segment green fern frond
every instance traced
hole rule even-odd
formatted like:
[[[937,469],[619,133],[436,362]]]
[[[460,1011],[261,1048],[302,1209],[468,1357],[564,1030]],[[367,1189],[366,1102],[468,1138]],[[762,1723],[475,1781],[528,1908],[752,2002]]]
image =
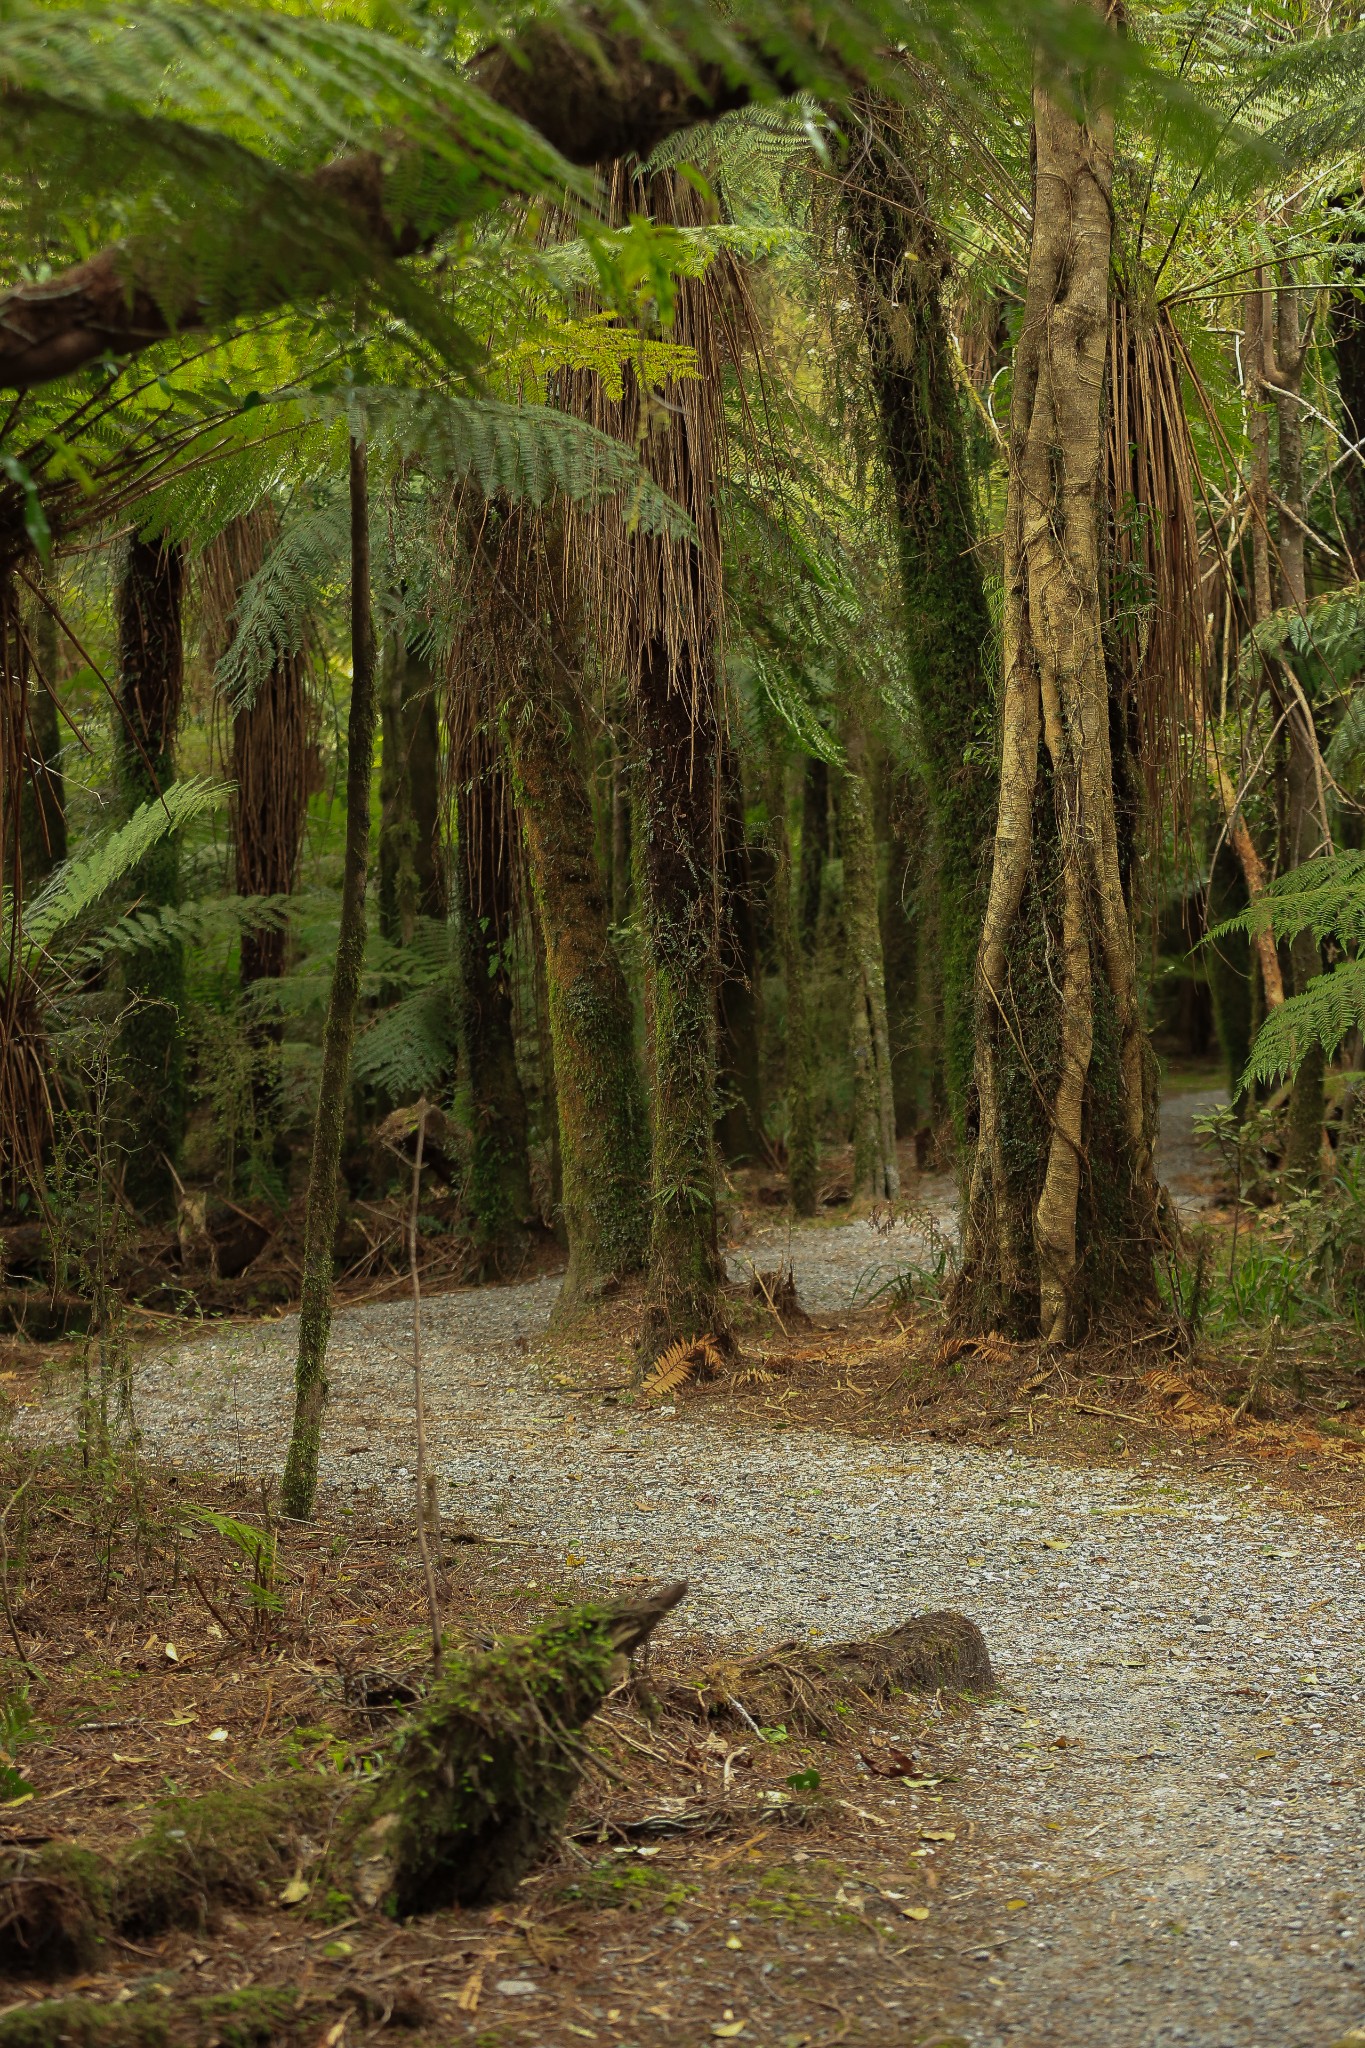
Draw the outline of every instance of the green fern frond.
[[[1365,960],[1346,960],[1311,981],[1305,991],[1288,999],[1269,1013],[1259,1032],[1239,1084],[1239,1092],[1258,1083],[1272,1083],[1282,1076],[1293,1077],[1308,1050],[1317,1044],[1329,1060],[1352,1031],[1365,1026]]]
[[[35,972],[56,938],[92,909],[117,884],[123,880],[161,839],[181,830],[199,815],[225,802],[231,786],[205,778],[194,778],[169,785],[162,797],[141,805],[124,825],[58,869],[44,889],[24,911],[22,937],[24,965],[29,972]]]

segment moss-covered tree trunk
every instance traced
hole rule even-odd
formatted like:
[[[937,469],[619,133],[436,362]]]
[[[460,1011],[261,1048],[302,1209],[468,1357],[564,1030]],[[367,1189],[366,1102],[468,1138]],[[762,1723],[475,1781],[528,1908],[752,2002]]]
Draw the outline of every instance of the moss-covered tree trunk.
[[[652,1158],[649,1305],[640,1350],[647,1360],[672,1341],[714,1329],[720,1314],[719,1292],[724,1275],[718,1237],[718,1199],[714,1134],[717,1054],[716,997],[718,979],[716,767],[721,747],[710,649],[686,645],[674,651],[661,636],[643,652],[635,696],[634,804],[637,894],[644,937],[650,1026]]]
[[[958,1144],[965,1144],[973,1125],[974,973],[984,902],[984,874],[995,791],[986,742],[996,671],[995,637],[978,562],[976,520],[964,435],[959,375],[940,297],[949,257],[925,198],[916,160],[923,147],[905,114],[867,97],[858,106],[842,168],[842,206],[882,430],[882,448],[894,500],[908,658],[939,857],[939,962],[943,988],[945,1077]]]
[[[128,544],[116,595],[118,691],[114,738],[120,794],[128,812],[163,793],[175,779],[175,752],[183,685],[182,603],[185,569],[183,549],[172,540],[134,535]],[[185,990],[183,947],[176,941],[126,953],[124,975],[128,1006],[119,1041],[120,1076],[124,1094],[124,1191],[138,1213],[159,1217],[175,1210],[174,1168],[179,1158],[185,1119],[185,1068],[182,1024]],[[166,836],[142,861],[131,879],[141,908],[174,908],[180,901],[179,843],[175,834]]]
[[[346,828],[338,935],[323,1042],[323,1058],[307,1193],[303,1271],[293,1422],[281,1496],[284,1513],[300,1519],[311,1515],[316,1489],[322,1422],[327,1398],[326,1357],[332,1314],[339,1175],[352,1048],[366,937],[365,899],[369,865],[371,788],[376,722],[376,650],[371,606],[367,452],[364,442],[353,436],[349,446],[351,692],[347,731]]]
[[[1109,333],[1114,125],[1110,107],[1087,105],[1083,116],[1050,97],[1040,72],[1034,91],[1035,164],[1032,235],[1023,319],[1014,366],[1004,564],[1004,690],[1000,788],[994,860],[977,966],[976,1076],[980,1123],[967,1212],[959,1310],[970,1321],[1056,1342],[1076,1340],[1095,1311],[1124,1315],[1153,1300],[1156,1191],[1152,1162],[1155,1096],[1139,1001],[1133,926],[1121,870],[1100,558],[1104,461],[1101,421]]]
[[[812,1062],[807,1001],[807,966],[796,901],[788,817],[787,779],[781,761],[772,762],[767,779],[767,806],[773,863],[772,894],[774,933],[783,977],[785,1008],[784,1076],[785,1081],[787,1178],[790,1202],[797,1216],[814,1216],[818,1203],[819,1160],[814,1109]]]
[[[1306,602],[1305,499],[1301,389],[1307,352],[1301,330],[1300,294],[1290,267],[1286,264],[1274,298],[1273,347],[1269,297],[1261,295],[1262,383],[1273,385],[1277,432],[1279,510],[1276,551],[1280,603],[1302,609]],[[1312,711],[1290,663],[1282,663],[1277,676],[1287,738],[1285,829],[1285,857],[1290,868],[1299,866],[1329,844],[1323,774]],[[1325,1062],[1321,1044],[1311,1044],[1294,1076],[1285,1157],[1286,1170],[1302,1182],[1313,1182],[1319,1174],[1323,1139]],[[1313,931],[1297,933],[1290,944],[1293,993],[1302,994],[1323,969],[1320,945]]]
[[[1343,438],[1355,451],[1340,470],[1335,488],[1338,526],[1350,559],[1350,572],[1356,579],[1365,579],[1365,233],[1358,229],[1340,246],[1337,257],[1337,284],[1332,296],[1331,335],[1336,366],[1340,429]]]
[[[760,1046],[759,968],[754,876],[747,834],[742,768],[736,749],[727,740],[721,764],[722,846],[721,959],[718,1017],[718,1089],[722,1103],[717,1136],[725,1158],[733,1162],[754,1161],[763,1155],[764,1127]]]
[[[522,669],[523,688],[505,704],[503,728],[512,767],[527,858],[544,934],[548,1006],[558,1100],[563,1209],[570,1261],[558,1302],[567,1311],[611,1282],[644,1267],[648,1241],[648,1123],[629,992],[609,931],[609,909],[597,855],[593,808],[579,748],[586,719],[572,687],[550,659],[543,670]]]
[[[440,794],[441,748],[435,677],[429,662],[396,631],[386,637],[380,667],[380,831],[378,855],[378,917],[383,936],[397,943],[410,943],[419,917],[438,918],[445,916],[445,889],[440,847]]]
[[[878,855],[867,739],[857,720],[844,721],[846,763],[839,780],[839,820],[843,870],[843,907],[853,1087],[854,1194],[876,1201],[896,1199],[899,1192],[891,1053],[880,922]]]
[[[457,951],[456,994],[460,1062],[459,1115],[470,1135],[470,1164],[465,1189],[466,1224],[486,1270],[501,1273],[519,1253],[536,1214],[530,1180],[527,1107],[516,1060],[512,968],[514,929],[512,807],[502,762],[488,731],[478,724],[460,736],[454,752],[458,842],[452,871]]]

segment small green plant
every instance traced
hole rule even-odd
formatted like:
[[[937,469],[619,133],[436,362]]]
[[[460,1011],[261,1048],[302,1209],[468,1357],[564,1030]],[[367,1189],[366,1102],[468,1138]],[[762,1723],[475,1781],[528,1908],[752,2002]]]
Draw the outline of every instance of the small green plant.
[[[276,1530],[269,1524],[263,1529],[202,1506],[192,1505],[187,1511],[193,1519],[211,1528],[228,1542],[240,1561],[239,1567],[252,1612],[253,1628],[260,1628],[282,1608],[282,1600],[277,1587],[278,1541]]]
[[[813,1766],[789,1775],[786,1780],[787,1785],[797,1791],[810,1792],[818,1789],[822,1781],[820,1771]]]
[[[30,1705],[28,1685],[24,1685],[0,1699],[0,1803],[25,1797],[34,1790],[23,1774],[16,1759],[22,1745],[45,1739]]]

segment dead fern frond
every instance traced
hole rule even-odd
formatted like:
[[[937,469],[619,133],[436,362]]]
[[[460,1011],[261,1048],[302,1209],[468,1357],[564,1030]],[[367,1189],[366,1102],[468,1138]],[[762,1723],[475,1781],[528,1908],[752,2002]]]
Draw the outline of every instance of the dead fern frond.
[[[964,1355],[974,1355],[990,1366],[1008,1362],[1012,1355],[1012,1346],[1009,1340],[998,1332],[992,1331],[978,1336],[956,1336],[945,1340],[936,1351],[932,1363],[933,1369],[940,1369]]]
[[[643,1382],[641,1392],[652,1398],[674,1392],[693,1379],[716,1379],[724,1371],[724,1357],[714,1337],[708,1333],[695,1338],[679,1340],[662,1353]]]

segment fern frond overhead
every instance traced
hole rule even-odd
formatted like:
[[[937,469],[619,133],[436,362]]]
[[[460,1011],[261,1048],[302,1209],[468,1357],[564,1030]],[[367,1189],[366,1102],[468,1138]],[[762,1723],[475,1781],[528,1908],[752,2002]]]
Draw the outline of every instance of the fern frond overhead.
[[[1320,944],[1331,939],[1344,948],[1365,944],[1365,851],[1347,851],[1310,860],[1278,876],[1261,897],[1234,917],[1219,925],[1210,935],[1211,941],[1237,932],[1253,936],[1267,930],[1278,940],[1292,938],[1303,931],[1311,931]]]

